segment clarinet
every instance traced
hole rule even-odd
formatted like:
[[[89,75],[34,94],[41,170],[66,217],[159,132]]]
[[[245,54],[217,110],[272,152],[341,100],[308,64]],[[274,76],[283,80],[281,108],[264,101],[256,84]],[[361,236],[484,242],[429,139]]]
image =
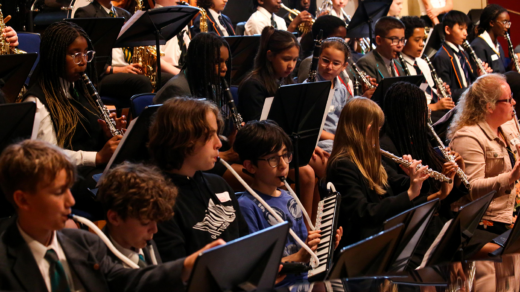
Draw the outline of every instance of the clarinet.
[[[91,97],[91,98],[95,99],[98,106],[98,108],[101,113],[101,117],[106,123],[112,135],[112,136],[121,135],[122,135],[121,131],[116,128],[116,124],[115,120],[110,117],[110,113],[106,107],[103,103],[97,91],[92,83],[86,73],[83,73],[82,77],[85,84]]]
[[[508,48],[510,57],[513,63],[515,68],[516,68],[517,72],[520,72],[520,63],[518,59],[518,56],[515,54],[513,45],[510,37],[509,32],[506,32],[505,37],[508,43]]]
[[[447,92],[447,91],[442,80],[438,77],[437,73],[428,56],[424,54],[422,58],[423,58],[427,63],[430,69],[432,78],[434,82],[438,92],[441,97],[442,98],[446,98],[451,97]]]
[[[352,67],[356,73],[359,77],[361,82],[369,88],[367,89],[372,89],[376,87],[370,83],[372,82],[369,81],[367,73],[363,72],[365,71],[360,70],[356,63],[352,62]]]
[[[243,120],[236,107],[234,100],[230,91],[229,86],[225,77],[222,77],[221,80],[225,98],[231,113],[233,121],[237,130],[240,130],[242,127]]]
[[[380,153],[384,156],[399,164],[401,164],[407,167],[409,167],[412,163],[397,156],[389,152],[382,149],[380,149]],[[433,179],[443,182],[452,183],[452,179],[444,175],[443,174],[433,170],[429,167],[425,172],[429,174]],[[420,164],[415,168],[418,169],[424,166]]]
[[[448,152],[442,141],[438,135],[436,133],[431,123],[427,123],[427,124],[433,135],[437,141],[440,147],[439,147],[442,153],[446,160],[451,162],[455,162],[455,157]],[[470,187],[469,179],[459,166],[458,168],[457,166],[457,170],[456,172],[459,177],[464,185],[469,189]]]
[[[358,82],[358,78],[354,77],[354,96],[360,96],[362,95],[359,80]]]
[[[320,30],[319,35],[318,33],[317,39],[314,40],[314,48],[312,61],[310,69],[308,79],[307,77],[307,82],[316,82],[317,78],[317,71],[318,63],[321,51],[321,49],[323,41],[323,30]]]
[[[411,75],[406,63],[402,54],[403,53],[398,53],[398,55],[400,62],[402,65],[403,69],[405,73],[405,76],[409,76]]]
[[[487,72],[484,67],[481,59],[477,57],[474,51],[468,41],[466,39],[462,45],[469,53],[474,62],[475,62],[482,73],[483,75],[487,74]]]

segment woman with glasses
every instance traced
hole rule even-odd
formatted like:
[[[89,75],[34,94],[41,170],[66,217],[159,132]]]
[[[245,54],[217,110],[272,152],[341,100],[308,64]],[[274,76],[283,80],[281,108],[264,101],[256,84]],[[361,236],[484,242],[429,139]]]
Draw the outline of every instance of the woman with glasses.
[[[498,41],[498,37],[504,37],[510,28],[511,26],[511,22],[510,17],[506,9],[496,4],[490,4],[482,12],[478,29],[478,36],[471,43],[472,46],[477,56],[484,62],[488,64],[492,68],[494,73],[506,73],[506,61],[504,51]]]
[[[448,135],[451,140],[451,148],[462,156],[465,162],[465,170],[471,185],[471,191],[469,195],[464,197],[452,205],[455,209],[492,191],[497,191],[478,228],[496,234],[501,234],[511,228],[515,220],[512,216],[516,206],[517,191],[515,186],[520,177],[520,162],[518,158],[520,142],[518,128],[513,118],[515,101],[512,97],[511,90],[503,75],[495,74],[490,74],[478,78],[463,95],[458,105],[459,109],[450,126]]]
[[[69,156],[73,158],[79,168],[79,173],[89,181],[93,182],[89,173],[96,172],[96,167],[101,167],[108,162],[123,136],[112,136],[108,130],[104,121],[100,121],[100,113],[95,100],[90,96],[86,87],[81,78],[83,73],[87,74],[95,85],[97,81],[94,66],[91,62],[95,53],[87,34],[82,28],[70,22],[62,21],[50,25],[42,35],[40,47],[40,61],[31,81],[32,85],[24,97],[24,101],[31,101],[36,103],[39,125],[37,129],[37,138],[62,147]],[[84,199],[76,197],[77,207],[82,208],[83,203],[90,205],[94,204],[90,194],[86,193]],[[74,195],[88,190],[80,186],[86,181],[80,180],[72,190]],[[116,120],[119,128],[125,127],[124,116]]]

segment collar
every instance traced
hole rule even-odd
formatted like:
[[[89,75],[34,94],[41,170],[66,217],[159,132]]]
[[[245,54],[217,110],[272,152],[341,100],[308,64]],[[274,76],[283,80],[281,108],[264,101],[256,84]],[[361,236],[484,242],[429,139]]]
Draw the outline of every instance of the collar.
[[[100,5],[106,12],[108,14],[112,11],[117,17],[117,14],[113,5],[109,8],[106,7],[100,4]]]
[[[257,9],[258,12],[266,17],[270,19],[270,18],[274,17],[274,14],[268,11],[263,7],[262,6],[258,6]]]
[[[446,44],[453,50],[457,53],[460,53],[458,52],[462,50],[463,49],[459,46],[456,46],[456,45],[448,41],[445,41]]]
[[[60,247],[58,241],[56,237],[56,231],[54,231],[49,245],[45,246],[33,238],[24,231],[17,222],[17,227],[20,233],[20,234],[27,244],[33,255],[37,263],[39,263],[44,260],[47,250],[53,249],[59,257],[61,248]]]
[[[209,11],[215,20],[218,21],[218,19],[221,15],[222,14],[210,8]],[[219,23],[220,25],[220,22]]]
[[[118,251],[119,251],[125,256],[130,259],[130,260],[136,264],[138,264],[139,260],[139,254],[143,255],[144,256],[142,249],[140,249],[137,251],[130,249],[125,248],[123,247],[116,241],[114,239],[110,234],[109,236],[111,241],[114,245]]]
[[[157,2],[154,7],[155,8],[161,8],[164,7],[160,4],[157,4]]]
[[[402,53],[403,58],[405,61],[407,63],[413,66],[413,65],[416,61],[416,58],[411,57],[404,53]]]
[[[379,54],[381,57],[386,66],[391,66],[391,64],[392,60],[388,59],[382,55],[380,54]]]
[[[500,55],[499,52],[500,45],[498,42],[498,40],[496,44],[493,43],[489,34],[487,31],[484,31],[483,33],[478,36],[481,38],[498,54],[496,55]]]
[[[335,77],[333,81],[332,82],[334,86],[333,90],[337,90],[342,83],[341,82],[339,79],[339,77]],[[325,80],[318,72],[317,74],[317,80],[320,81],[325,81]]]
[[[501,142],[501,141],[497,135],[491,129],[489,125],[486,121],[482,121],[478,123],[478,125],[487,137],[491,140],[495,140]],[[500,125],[499,130],[501,130],[501,126]]]
[[[190,177],[185,175],[177,174],[166,172],[163,173],[168,176],[174,184],[178,184],[183,185],[190,184],[191,181],[198,181],[202,177],[202,173],[201,171],[197,171],[193,177]]]

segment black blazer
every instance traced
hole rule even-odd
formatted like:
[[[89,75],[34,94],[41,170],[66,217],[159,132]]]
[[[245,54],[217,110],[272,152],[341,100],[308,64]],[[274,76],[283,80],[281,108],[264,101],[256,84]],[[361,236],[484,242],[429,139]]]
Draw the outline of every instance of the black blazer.
[[[238,88],[238,98],[239,96],[238,111],[240,112],[243,119],[246,122],[254,120],[260,120],[261,115],[265,100],[268,97],[274,96],[274,94],[270,94],[266,88],[261,81],[254,77],[250,77],[241,83]]]
[[[494,73],[502,73],[502,74],[506,72],[505,64],[506,64],[504,52],[501,45],[499,48],[499,55],[491,48],[485,40],[480,37],[476,37],[471,43],[471,45],[477,56],[479,58],[484,62],[485,62],[492,68]],[[496,56],[496,60],[493,60],[492,56]]]
[[[207,20],[208,32],[214,32],[218,35],[220,36],[224,36],[217,23],[218,23],[218,19],[214,19],[211,13],[207,9]],[[228,34],[230,36],[234,36],[235,32],[233,28],[232,22],[229,17],[223,14],[221,14]],[[199,14],[195,19],[193,23],[192,30],[193,38],[196,34],[200,33],[200,21],[201,15]]]
[[[370,189],[367,181],[356,165],[347,158],[344,158],[337,161],[327,169],[327,181],[332,182],[335,186],[337,190],[342,196],[339,217],[339,225],[343,227],[344,233],[339,246],[340,248],[359,241],[376,234],[382,230],[384,221],[404,211],[413,207],[413,203],[409,199],[407,192],[403,192],[397,195],[394,194],[391,188],[387,188],[387,193],[381,196],[374,191]]]
[[[117,291],[184,291],[184,285],[181,279],[181,275],[184,264],[184,258],[176,261],[142,269],[127,269],[113,261],[107,254],[106,244],[95,235],[83,230],[71,229],[65,229],[57,232],[57,237],[66,257],[70,268],[86,290],[102,292]],[[0,291],[47,291],[47,287],[34,258],[27,244],[19,232],[15,219],[0,239]]]
[[[388,71],[382,57],[376,50],[373,50],[368,53],[359,59],[356,63],[360,69],[364,71],[371,77],[375,78],[378,84],[383,79],[391,76],[391,72]],[[404,71],[399,61],[394,59],[394,63],[398,70],[399,76],[405,76]]]
[[[163,104],[167,100],[174,97],[192,96],[188,81],[183,70],[180,73],[172,78],[164,85],[162,87],[157,93],[153,99],[153,104]]]
[[[94,0],[93,2],[86,6],[78,8],[74,14],[74,18],[88,18],[93,17],[102,18],[111,17],[102,6],[98,2]],[[132,15],[127,11],[125,9],[114,6],[116,11],[117,17],[124,17],[126,22],[130,19]]]
[[[148,242],[148,246],[145,248],[143,248],[143,252],[145,260],[148,266],[153,264],[153,260],[149,251],[150,245],[153,250],[154,256],[156,260],[157,264],[161,264],[162,262],[159,252],[155,243],[153,239]],[[121,264],[123,264],[122,262],[112,251],[108,249],[108,255],[112,258],[114,262]],[[113,241],[109,235],[108,224],[107,224],[102,230],[107,237],[113,242]]]

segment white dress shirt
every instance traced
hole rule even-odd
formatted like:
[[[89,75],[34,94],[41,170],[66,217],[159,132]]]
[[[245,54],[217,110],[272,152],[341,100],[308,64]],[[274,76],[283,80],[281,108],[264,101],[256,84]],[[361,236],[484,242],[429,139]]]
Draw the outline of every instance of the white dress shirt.
[[[43,103],[35,96],[30,95],[23,101],[31,102],[31,101],[36,103],[36,115],[38,115],[40,120],[37,135],[37,139],[56,145],[58,144],[57,138],[55,130],[50,113]],[[96,166],[96,156],[97,152],[91,151],[75,151],[64,149],[64,151],[70,158],[74,159],[77,166]],[[70,83],[65,80],[60,78],[60,81],[63,88],[70,88]],[[67,90],[66,92],[67,98],[73,98]]]
[[[346,21],[346,18],[343,13],[336,13],[335,9],[331,9],[329,15],[338,17],[339,18],[343,20],[344,21]]]
[[[181,56],[181,50],[177,36],[174,37],[167,41],[165,45],[161,45],[160,48],[165,55],[161,57],[161,62],[166,62],[172,65],[177,67],[179,64],[179,60]],[[183,37],[187,49],[189,46],[190,40],[191,40],[189,35],[188,26],[183,27],[184,34]],[[156,3],[155,8],[159,8],[164,6]]]
[[[222,17],[221,14],[212,9],[209,9],[209,11],[214,19],[216,24],[219,28],[223,35],[224,36],[229,36],[229,35],[227,31],[226,27],[225,27],[221,24],[219,20],[219,16]]]
[[[30,249],[32,254],[46,284],[48,291],[52,291],[51,286],[51,282],[49,272],[49,262],[45,258],[47,250],[52,249],[55,251],[66,275],[70,291],[85,291],[79,280],[70,268],[63,250],[57,239],[56,232],[53,232],[52,238],[50,243],[47,247],[35,240],[21,229],[21,228],[17,223],[18,230]]]
[[[479,35],[479,37],[486,41],[486,42],[490,48],[494,50],[494,52],[499,56],[497,57],[501,57],[500,54],[500,45],[498,42],[498,40],[496,44],[493,43],[489,34],[487,31],[484,31],[483,33]]]
[[[395,67],[394,69],[392,68],[394,65],[393,60],[388,59],[384,57],[384,56],[380,54],[380,55],[382,58],[386,68],[389,74],[394,77],[398,77],[399,76],[394,76]]]
[[[414,58],[402,53],[403,58],[408,69],[410,73],[410,75],[418,75],[417,71],[416,71],[414,66],[414,61],[417,62],[417,65],[422,72],[426,80],[432,91],[436,94],[437,94],[436,90],[434,88],[434,83],[433,79],[431,75],[431,71],[426,61],[421,58]],[[425,92],[425,93],[427,100],[427,104],[431,104],[432,97],[431,95]]]
[[[464,88],[468,87],[468,79],[467,81],[463,70],[462,69],[459,59],[457,55],[455,55],[453,59],[455,59],[458,69],[462,76],[459,77],[462,79],[462,83]],[[457,53],[460,51],[464,51],[460,46],[456,46],[456,45],[448,41],[446,41],[446,44],[449,46]],[[467,65],[469,66],[469,64],[465,64]],[[469,68],[467,69],[470,70]]]
[[[446,0],[429,0],[430,3],[432,8],[440,8],[446,6]],[[421,14],[422,15],[427,15],[426,9],[424,4],[422,0],[418,0],[420,8]]]
[[[266,26],[271,26],[271,17],[274,16],[274,20],[277,25],[277,30],[288,30],[284,19],[276,15],[271,13],[264,8],[258,5],[257,11],[252,14],[248,20],[245,26],[245,30],[244,35],[259,35]]]
[[[140,249],[137,251],[130,249],[125,248],[120,245],[116,240],[114,240],[112,236],[109,236],[111,241],[116,249],[129,259],[136,264],[140,263],[139,262],[139,255],[142,255],[144,259],[144,253],[142,249]],[[149,249],[149,253],[152,258],[151,260],[153,264],[157,265],[157,261],[153,250],[152,245],[148,245],[146,249]],[[123,266],[126,268],[132,268],[125,264],[123,261]]]

